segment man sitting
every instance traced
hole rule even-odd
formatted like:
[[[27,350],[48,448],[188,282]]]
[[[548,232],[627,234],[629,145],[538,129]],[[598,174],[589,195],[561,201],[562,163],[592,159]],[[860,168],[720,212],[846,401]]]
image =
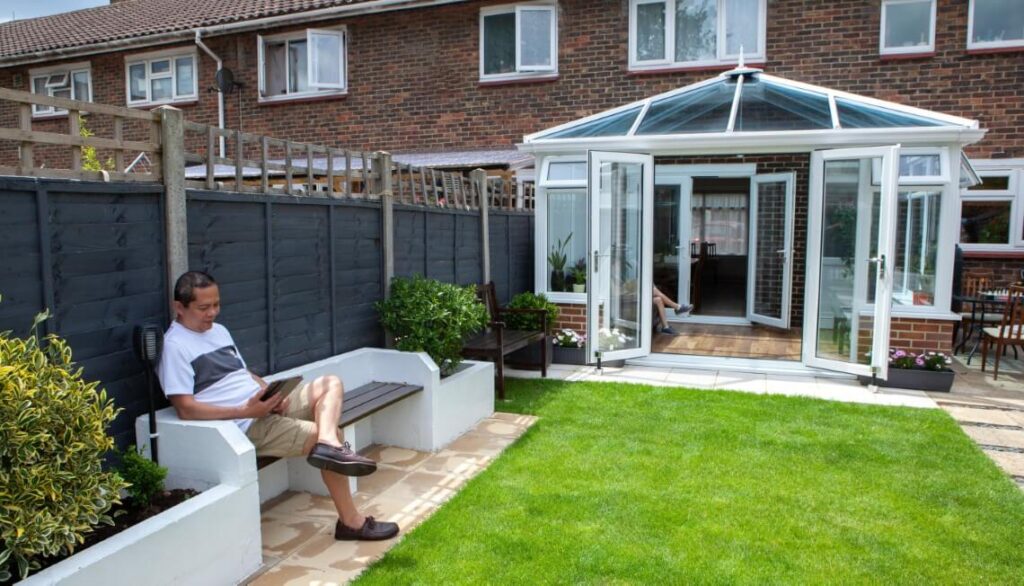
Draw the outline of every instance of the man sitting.
[[[324,376],[307,383],[286,398],[280,393],[264,401],[259,400],[268,385],[263,379],[248,370],[228,330],[215,322],[220,310],[219,288],[211,275],[191,270],[178,278],[174,290],[175,320],[166,332],[158,373],[165,394],[182,420],[234,420],[255,446],[257,456],[290,457],[305,455],[310,464],[322,470],[322,477],[339,515],[334,538],[341,540],[384,540],[395,536],[400,529],[395,523],[375,521],[374,517],[361,515],[354,505],[346,476],[363,476],[376,471],[376,463],[353,452],[348,443],[340,440],[338,429],[344,390],[341,380],[335,376]]]

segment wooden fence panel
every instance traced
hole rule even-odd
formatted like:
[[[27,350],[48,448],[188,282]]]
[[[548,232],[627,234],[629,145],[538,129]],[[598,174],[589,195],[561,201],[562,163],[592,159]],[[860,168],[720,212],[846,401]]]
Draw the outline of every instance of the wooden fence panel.
[[[55,332],[67,340],[86,380],[97,380],[122,410],[111,426],[110,432],[122,448],[134,440],[134,418],[148,409],[148,398],[143,367],[133,356],[132,335],[135,325],[146,323],[167,324],[169,319],[163,261],[162,189],[160,185],[87,183],[52,180],[0,179],[0,248],[4,253],[0,262],[0,330],[10,329],[24,335],[34,313],[49,307],[53,317],[44,324],[44,332]]]

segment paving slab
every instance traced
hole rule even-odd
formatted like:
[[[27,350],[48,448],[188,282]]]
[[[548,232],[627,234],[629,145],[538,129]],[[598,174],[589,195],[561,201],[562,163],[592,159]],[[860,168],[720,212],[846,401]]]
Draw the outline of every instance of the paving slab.
[[[400,523],[401,531],[396,539],[379,542],[336,541],[333,536],[337,514],[330,498],[290,491],[266,503],[262,509],[261,528],[263,543],[264,567],[246,583],[256,586],[310,585],[327,586],[347,584],[410,531],[421,523],[458,492],[470,479],[484,470],[506,448],[538,421],[537,417],[506,413],[495,413],[441,451],[435,454],[385,446],[372,446],[363,452],[378,460],[378,471],[359,480],[359,491],[353,499],[362,512],[380,520]]]

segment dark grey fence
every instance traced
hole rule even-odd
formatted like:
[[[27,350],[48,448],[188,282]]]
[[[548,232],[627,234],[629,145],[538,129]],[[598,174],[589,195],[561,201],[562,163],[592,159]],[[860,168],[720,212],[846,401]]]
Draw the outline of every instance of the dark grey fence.
[[[87,379],[98,380],[123,410],[110,430],[121,447],[134,440],[133,419],[148,409],[144,372],[133,356],[131,338],[134,325],[146,323],[168,324],[171,318],[166,284],[162,185],[149,183],[104,183],[0,177],[0,329],[26,334],[35,314],[49,307],[54,315],[43,327],[66,338]],[[338,199],[281,197],[189,190],[187,203],[189,268],[210,271],[221,283],[222,311],[220,321],[230,329],[249,367],[259,373],[275,372],[360,347],[383,345],[384,338],[373,304],[384,294],[380,203]],[[402,277],[417,274],[459,284],[477,283],[482,275],[479,212],[411,206],[395,206],[395,274]],[[492,210],[489,217],[491,274],[503,301],[520,291],[532,289],[533,214]]]
[[[148,407],[143,367],[134,358],[131,342],[133,326],[142,322],[168,323],[163,250],[162,186],[158,184],[124,183],[96,183],[0,177],[0,316],[0,330],[25,335],[35,314],[49,307],[53,317],[45,323],[43,333],[55,332],[67,339],[86,379],[99,381],[122,410],[111,428],[116,440],[122,446],[133,440],[132,419]]]

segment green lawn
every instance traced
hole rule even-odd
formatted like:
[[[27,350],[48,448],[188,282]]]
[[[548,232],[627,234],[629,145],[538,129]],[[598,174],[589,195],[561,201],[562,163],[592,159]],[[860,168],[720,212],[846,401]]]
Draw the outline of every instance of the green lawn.
[[[542,419],[481,475],[365,573],[359,584],[696,583],[1024,583],[1024,494],[984,456],[943,411],[867,406],[797,398],[606,383],[573,383],[531,380],[509,382],[510,402],[499,404],[498,410],[537,414]]]

